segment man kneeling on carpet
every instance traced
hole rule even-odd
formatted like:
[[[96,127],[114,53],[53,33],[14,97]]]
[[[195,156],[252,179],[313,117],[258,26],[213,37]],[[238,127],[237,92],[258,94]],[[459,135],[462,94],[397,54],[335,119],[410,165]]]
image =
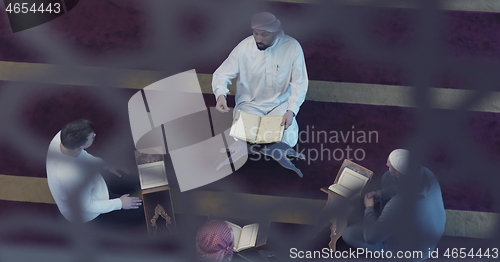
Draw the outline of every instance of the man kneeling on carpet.
[[[68,220],[75,223],[85,223],[90,221],[94,224],[115,227],[132,225],[143,220],[142,200],[137,197],[132,197],[128,194],[116,195],[110,190],[109,184],[114,182],[114,191],[132,190],[137,185],[126,169],[108,165],[100,158],[90,155],[85,149],[91,146],[96,136],[93,125],[89,120],[79,119],[65,125],[62,130],[57,133],[50,143],[47,155],[46,166],[48,184],[52,195],[62,215]],[[125,184],[119,186],[120,182],[113,181],[113,173],[116,179],[122,175],[117,171],[125,172],[128,176],[119,180],[131,180]],[[108,179],[109,183],[104,180],[103,175]]]
[[[382,189],[365,194],[364,200],[365,208],[363,222],[349,226],[343,232],[342,237],[345,242],[352,247],[365,249],[374,252],[379,251],[392,252],[393,257],[408,251],[413,255],[408,260],[420,261],[426,259],[430,252],[434,250],[443,233],[446,219],[440,186],[434,174],[427,168],[416,165],[412,168],[409,150],[397,149],[390,154],[387,163],[389,169],[382,177]],[[380,202],[380,216],[376,215],[374,204]]]

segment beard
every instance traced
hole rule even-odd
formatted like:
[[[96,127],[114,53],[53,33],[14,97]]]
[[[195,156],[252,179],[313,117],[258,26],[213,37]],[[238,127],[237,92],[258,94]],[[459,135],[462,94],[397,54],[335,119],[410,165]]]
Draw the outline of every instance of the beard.
[[[271,46],[269,45],[265,45],[265,44],[261,42],[257,42],[259,43],[256,43],[257,48],[262,51],[268,48],[269,47]]]

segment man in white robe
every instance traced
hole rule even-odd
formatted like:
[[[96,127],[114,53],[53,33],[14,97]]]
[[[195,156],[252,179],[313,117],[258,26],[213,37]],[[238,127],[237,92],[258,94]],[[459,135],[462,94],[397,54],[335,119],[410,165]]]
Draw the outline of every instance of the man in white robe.
[[[295,117],[305,99],[308,86],[308,78],[302,49],[297,40],[284,34],[280,22],[273,14],[265,12],[255,14],[252,18],[251,23],[253,35],[246,38],[235,47],[228,57],[214,73],[212,83],[213,91],[217,100],[216,109],[221,112],[228,112],[226,96],[229,92],[227,87],[233,78],[238,77],[236,84],[235,105],[235,110],[240,110],[262,116],[267,115],[283,115],[282,124],[286,128],[282,142],[286,143],[291,147],[295,146],[298,140],[298,127]]]

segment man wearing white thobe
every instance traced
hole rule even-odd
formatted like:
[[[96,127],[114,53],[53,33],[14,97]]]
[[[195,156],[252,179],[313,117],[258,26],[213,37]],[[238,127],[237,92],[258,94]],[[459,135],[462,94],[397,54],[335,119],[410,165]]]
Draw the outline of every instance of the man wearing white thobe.
[[[308,78],[302,49],[297,40],[284,34],[280,22],[273,14],[265,12],[255,14],[252,18],[251,23],[253,34],[242,41],[235,47],[228,57],[214,73],[212,83],[213,91],[217,100],[216,109],[221,112],[228,112],[226,96],[229,92],[227,86],[233,78],[238,77],[236,84],[235,109],[262,116],[267,115],[283,115],[282,122],[286,129],[282,141],[292,147],[296,145],[298,138],[298,127],[295,117],[298,113],[301,105],[304,101],[308,86]]]

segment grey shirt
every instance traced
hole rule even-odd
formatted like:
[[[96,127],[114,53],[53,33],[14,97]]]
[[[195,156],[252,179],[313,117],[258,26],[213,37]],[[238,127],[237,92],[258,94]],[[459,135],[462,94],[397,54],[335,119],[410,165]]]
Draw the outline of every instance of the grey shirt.
[[[422,251],[422,259],[417,258],[414,260],[422,260],[428,257],[429,250],[434,250],[444,231],[446,218],[440,186],[435,176],[429,169],[422,167],[420,171],[420,177],[413,181],[416,189],[414,193],[409,193],[400,186],[395,188],[396,193],[384,206],[378,218],[372,206],[365,209],[365,216],[363,228],[363,234],[365,239],[368,243],[373,244],[382,242],[384,246],[385,250],[391,250],[395,256],[397,251]]]

